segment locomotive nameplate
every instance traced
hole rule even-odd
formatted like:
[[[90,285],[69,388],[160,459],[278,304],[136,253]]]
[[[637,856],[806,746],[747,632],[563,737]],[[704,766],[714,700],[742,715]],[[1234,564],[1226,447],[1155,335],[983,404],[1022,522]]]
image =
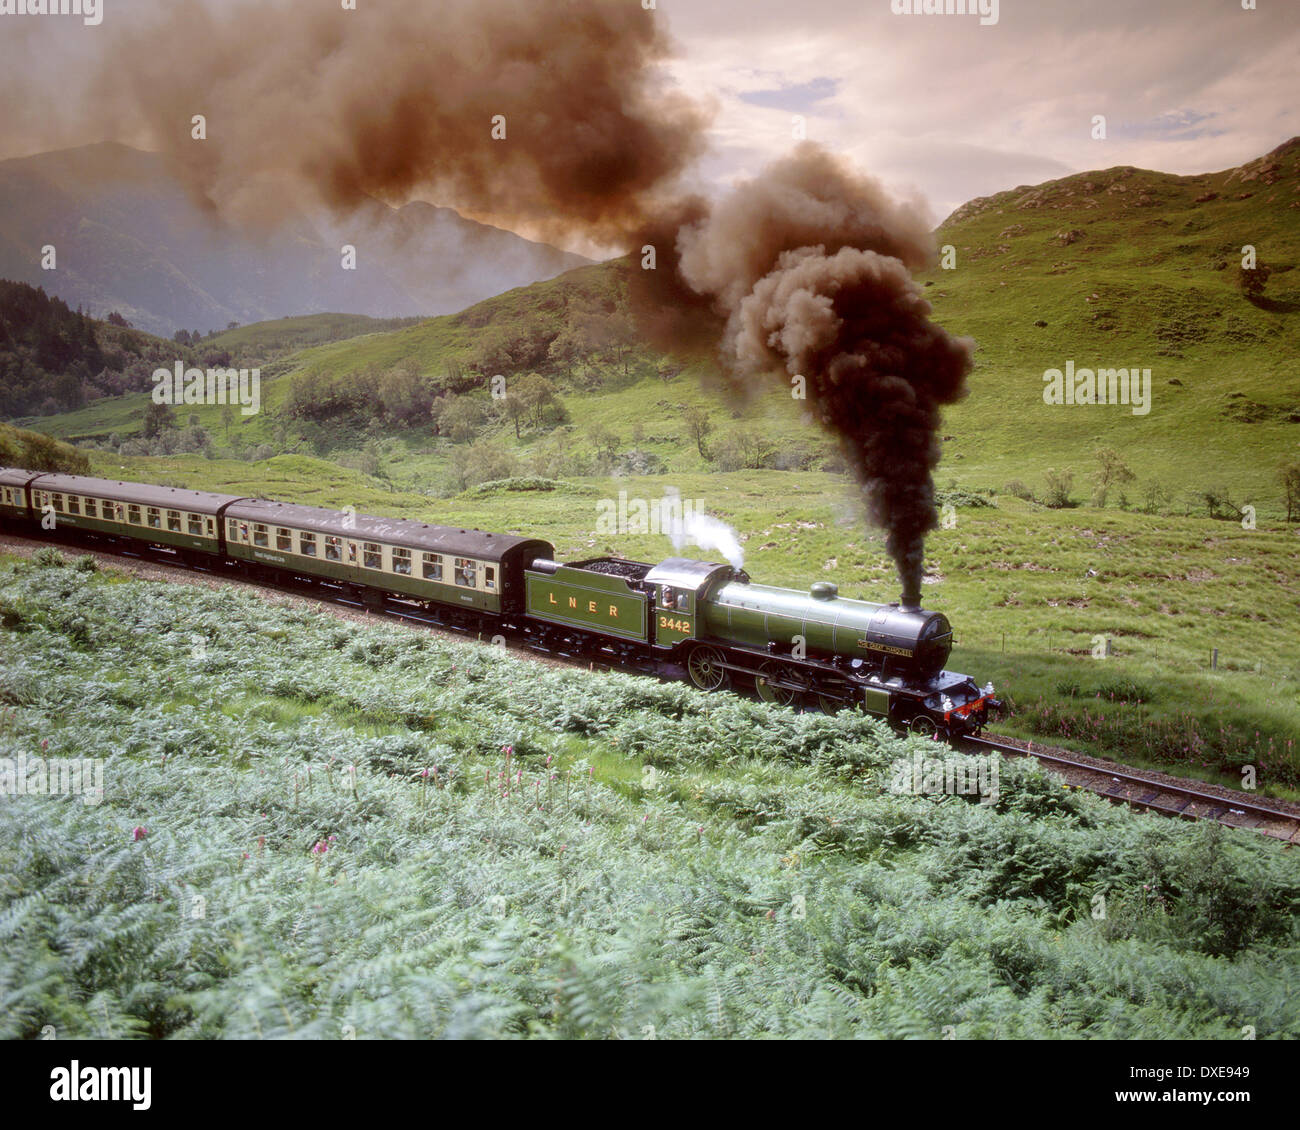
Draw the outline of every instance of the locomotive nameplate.
[[[868,640],[862,639],[857,641],[859,647],[869,650],[911,658],[915,655],[913,650],[887,645],[874,643]]]

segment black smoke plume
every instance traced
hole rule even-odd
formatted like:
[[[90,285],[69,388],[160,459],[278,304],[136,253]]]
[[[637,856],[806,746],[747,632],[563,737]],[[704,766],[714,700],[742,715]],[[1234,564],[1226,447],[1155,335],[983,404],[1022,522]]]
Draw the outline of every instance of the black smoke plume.
[[[660,68],[673,49],[661,15],[629,0],[441,0],[436,4],[366,0],[353,11],[328,3],[236,3],[219,9],[183,0],[166,7],[153,27],[118,36],[85,113],[115,140],[142,142],[177,159],[197,197],[228,220],[275,220],[276,203],[304,193],[343,213],[376,199],[399,203],[419,193],[476,218],[545,234],[624,242],[636,256],[647,241],[660,253],[657,271],[634,271],[633,299],[645,334],[676,351],[719,347],[735,393],[774,373],[805,378],[812,413],[837,437],[862,487],[868,514],[884,528],[909,600],[918,600],[925,534],[936,525],[932,472],[939,459],[939,411],[962,396],[974,345],[937,327],[911,273],[932,259],[932,238],[920,210],[892,202],[877,184],[808,143],[714,205],[681,194],[681,177],[704,150],[708,113],[665,84]],[[206,116],[207,140],[190,137],[191,117]],[[492,136],[497,117],[504,121],[505,138]]]

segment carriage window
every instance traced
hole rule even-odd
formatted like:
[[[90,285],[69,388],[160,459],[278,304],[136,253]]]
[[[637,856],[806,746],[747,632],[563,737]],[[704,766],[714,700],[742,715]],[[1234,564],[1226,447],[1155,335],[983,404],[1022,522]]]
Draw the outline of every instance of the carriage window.
[[[179,511],[171,510],[167,511],[168,530],[174,532],[180,532],[182,528],[181,515]]]
[[[80,500],[75,496],[69,495],[67,502],[68,513],[73,514],[80,514]]]
[[[454,580],[457,585],[474,588],[477,583],[477,562],[470,559],[458,559],[454,560]]]
[[[299,533],[299,550],[302,555],[311,556],[317,556],[317,551],[316,536],[312,533]]]
[[[422,557],[423,561],[423,579],[441,581],[443,578],[443,568],[442,555],[429,553],[424,553]]]
[[[87,497],[84,501],[84,510],[85,516],[93,518],[97,516],[97,500],[92,498]]]
[[[383,565],[382,560],[382,547],[375,543],[363,543],[363,563],[366,568],[375,569],[382,569]]]
[[[287,552],[292,552],[292,540],[290,531],[286,528],[277,528],[276,535],[277,550]]]
[[[255,523],[253,527],[253,542],[255,546],[264,547],[269,547],[269,533],[268,526],[264,524]]]
[[[342,539],[336,536],[327,536],[325,538],[325,559],[333,561],[340,561],[342,558]]]
[[[141,524],[141,511],[139,506],[134,504],[128,504],[127,509],[127,522],[138,525]]]
[[[495,566],[485,566],[485,576],[484,587],[489,590],[495,590]]]
[[[161,511],[157,508],[147,508],[147,523],[149,527],[156,528],[161,528]]]
[[[56,511],[63,511],[65,508],[62,494],[56,493],[51,496],[53,506]]]
[[[202,536],[203,532],[203,523],[201,515],[187,513],[187,527],[189,535]]]
[[[404,575],[410,575],[412,571],[412,555],[409,549],[395,547],[391,550],[392,558],[392,568],[394,572]]]
[[[233,519],[228,519],[228,532],[227,534],[228,540],[234,541],[238,539],[238,523]]]
[[[210,537],[215,537],[215,522],[213,518],[210,517],[206,519],[206,525],[207,535]]]

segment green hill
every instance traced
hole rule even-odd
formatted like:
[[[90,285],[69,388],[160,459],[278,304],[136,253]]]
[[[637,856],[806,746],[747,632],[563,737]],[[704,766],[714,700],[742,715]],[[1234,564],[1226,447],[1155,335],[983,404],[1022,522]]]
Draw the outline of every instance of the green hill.
[[[956,248],[956,269],[935,271],[925,280],[939,320],[952,331],[973,335],[981,345],[969,400],[949,413],[947,429],[955,437],[945,451],[950,472],[999,484],[1013,477],[1039,482],[1047,465],[1091,469],[1091,450],[1104,444],[1124,454],[1141,480],[1159,480],[1170,490],[1192,490],[1218,482],[1242,502],[1272,505],[1274,467],[1300,445],[1300,275],[1300,139],[1238,169],[1183,178],[1126,167],[1088,173],[969,202],[939,228],[939,242]],[[1042,400],[1044,371],[1071,360],[1079,366],[1151,368],[1153,387],[1151,413],[1139,417],[1120,407],[1048,407]],[[1239,286],[1243,248],[1249,244],[1273,271],[1263,297],[1251,301]]]
[[[16,467],[38,471],[89,474],[90,461],[84,452],[41,433],[26,430],[0,423],[0,467]]]

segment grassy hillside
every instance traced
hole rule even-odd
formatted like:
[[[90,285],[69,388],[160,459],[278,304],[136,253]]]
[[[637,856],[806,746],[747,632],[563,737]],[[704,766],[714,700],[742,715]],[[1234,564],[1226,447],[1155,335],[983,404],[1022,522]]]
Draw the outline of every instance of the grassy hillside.
[[[936,315],[950,330],[974,336],[981,345],[970,399],[948,413],[947,430],[956,437],[944,450],[949,470],[964,480],[1040,482],[1047,466],[1092,469],[1091,450],[1102,443],[1121,452],[1143,482],[1158,481],[1176,492],[1220,481],[1239,502],[1268,505],[1277,493],[1269,481],[1275,465],[1300,446],[1300,233],[1300,138],[1253,163],[1217,174],[1182,178],[1128,167],[1087,173],[970,202],[940,226],[938,241],[956,248],[956,269],[935,271],[926,279]],[[1150,367],[1153,379],[1153,409],[1143,417],[1121,407],[1044,405],[1042,373],[1069,360],[1088,367]],[[1240,291],[1239,270],[1246,244],[1273,270],[1263,298],[1252,302]]]
[[[283,355],[316,346],[368,334],[385,333],[416,324],[424,319],[418,317],[381,319],[358,314],[322,313],[254,323],[229,329],[204,339],[204,346],[229,351],[236,364],[244,365],[262,365]]]
[[[449,644],[413,629],[360,627],[242,594],[131,581],[52,564],[0,562],[0,755],[103,759],[103,803],[24,794],[0,804],[2,1036],[31,1039],[51,1024],[61,1038],[723,1037],[1058,1038],[1238,1038],[1245,1023],[1262,1039],[1300,1036],[1295,980],[1297,878],[1281,845],[1252,833],[1136,815],[1074,790],[1024,763],[1001,763],[994,801],[893,793],[895,759],[934,753],[931,743],[897,741],[863,718],[800,715],[634,678],[542,669],[481,644]]]
[[[14,467],[40,471],[79,473],[89,473],[90,461],[85,453],[69,445],[52,439],[46,435],[0,423],[0,467]]]

